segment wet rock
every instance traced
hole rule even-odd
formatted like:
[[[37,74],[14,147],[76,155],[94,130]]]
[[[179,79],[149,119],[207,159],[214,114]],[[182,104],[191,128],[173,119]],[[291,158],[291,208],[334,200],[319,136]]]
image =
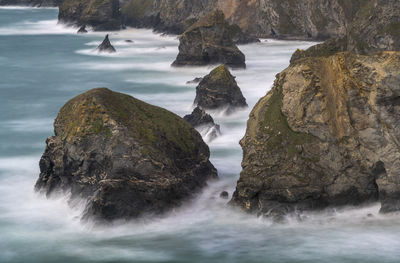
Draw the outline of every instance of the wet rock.
[[[199,130],[204,136],[207,140],[207,141],[211,141],[218,137],[221,134],[219,125],[215,124],[213,118],[202,109],[200,107],[196,107],[190,115],[188,115],[184,116],[184,120],[186,120],[191,125]]]
[[[108,33],[105,37],[105,39],[103,41],[97,48],[98,51],[101,52],[115,53],[116,51],[114,47],[112,45],[109,39],[109,36]]]
[[[35,189],[49,196],[59,192],[71,194],[71,200],[77,198],[86,200],[87,204],[83,218],[90,218],[104,222],[119,219],[129,219],[147,215],[161,214],[181,204],[205,185],[207,180],[217,176],[217,172],[209,160],[209,148],[203,141],[199,133],[185,121],[176,115],[161,108],[150,105],[129,96],[103,88],[89,91],[70,100],[60,111],[54,123],[55,135],[47,139],[47,148],[40,161],[40,174]]]
[[[227,113],[231,112],[238,108],[247,107],[246,99],[244,98],[242,93],[236,82],[235,77],[231,75],[228,68],[224,65],[220,65],[209,73],[199,84],[196,89],[196,97],[194,103],[204,109],[227,109]]]
[[[226,191],[222,191],[220,194],[220,198],[224,199],[228,199],[229,197],[229,193]]]
[[[64,0],[59,8],[59,21],[63,23],[81,26],[83,25],[87,25],[92,27],[94,31],[104,31],[117,30],[121,29],[121,20],[120,11],[119,0]]]
[[[186,84],[197,84],[203,80],[203,78],[197,77],[196,78],[190,81],[187,81]]]
[[[84,26],[81,26],[77,32],[79,34],[89,33],[88,32],[86,29],[86,25],[82,25]]]
[[[134,41],[130,40],[125,40],[126,43],[134,43]]]
[[[179,53],[173,65],[174,66],[201,65],[217,64],[222,63],[232,67],[236,67],[245,68],[245,57],[235,44],[233,40],[233,34],[230,26],[222,12],[217,10],[196,22],[191,26],[180,36]]]
[[[398,142],[400,138],[400,105],[399,101],[400,87],[400,52],[382,52],[375,55],[364,56],[345,52],[340,52],[330,56],[306,57],[295,61],[288,68],[278,75],[271,91],[257,103],[250,115],[245,136],[240,142],[244,153],[242,165],[243,169],[231,202],[249,212],[265,215],[273,211],[274,215],[290,213],[296,211],[312,210],[345,205],[357,205],[377,201],[381,201],[381,212],[386,213],[400,210],[400,148]]]

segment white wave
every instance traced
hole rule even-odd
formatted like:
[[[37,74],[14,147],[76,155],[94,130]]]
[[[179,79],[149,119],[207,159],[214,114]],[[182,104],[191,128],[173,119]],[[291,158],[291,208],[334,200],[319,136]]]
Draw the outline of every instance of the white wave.
[[[11,10],[17,10],[19,9],[23,10],[30,9],[55,9],[55,10],[59,8],[55,7],[43,7],[27,6],[13,6],[9,5],[11,6],[0,6],[0,9]]]
[[[57,20],[44,20],[40,21],[25,21],[10,25],[8,25],[5,27],[0,27],[0,35],[40,35],[69,34],[75,34],[77,29],[72,27],[68,27],[62,24],[59,24]]]

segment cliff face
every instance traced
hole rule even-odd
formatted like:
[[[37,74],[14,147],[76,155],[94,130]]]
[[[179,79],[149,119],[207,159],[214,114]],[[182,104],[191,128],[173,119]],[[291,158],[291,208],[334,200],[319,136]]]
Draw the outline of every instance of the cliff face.
[[[229,0],[219,0],[215,1],[205,0],[180,0],[176,1],[164,0],[127,0],[122,3],[122,12],[125,22],[129,25],[153,27],[159,30],[172,32],[180,34],[197,19],[216,9],[222,10],[230,23],[239,25],[241,29],[247,33],[261,37],[311,38],[315,39],[342,36],[346,33],[346,26],[352,19],[362,0],[345,1],[341,0],[305,0],[301,1],[285,0],[245,0],[241,1]]]
[[[240,141],[244,151],[243,168],[232,202],[248,211],[270,216],[278,216],[291,211],[321,208],[332,205],[354,205],[370,201],[380,200],[382,205],[381,212],[396,211],[400,209],[400,102],[400,52],[386,52],[371,56],[357,55],[345,52],[325,57],[312,57],[299,59],[278,75],[273,88],[265,97],[260,100],[251,113],[245,137]]]
[[[84,25],[88,25],[92,26],[96,30],[116,30],[120,29],[121,25],[121,20],[119,8],[119,0],[89,0],[85,1],[79,0],[64,0],[62,4],[59,8],[59,21],[69,24],[74,24],[80,26]]]
[[[84,216],[107,221],[133,218],[147,214],[159,214],[179,205],[206,184],[207,180],[218,175],[209,160],[209,150],[198,132],[181,118],[163,109],[144,103],[129,96],[104,89],[95,89],[78,96],[68,102],[60,111],[54,124],[55,135],[47,139],[47,148],[40,161],[40,175],[36,185],[36,189],[49,195],[59,192],[71,192],[71,198],[82,198],[88,201]]]

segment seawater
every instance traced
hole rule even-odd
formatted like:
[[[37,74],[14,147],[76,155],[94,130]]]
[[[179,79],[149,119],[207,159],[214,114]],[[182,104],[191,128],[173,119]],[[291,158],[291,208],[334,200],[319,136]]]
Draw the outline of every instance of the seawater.
[[[228,116],[212,111],[213,118],[221,125],[222,136],[209,143],[213,163],[219,171],[220,180],[212,183],[194,199],[161,218],[149,218],[108,227],[95,227],[78,219],[83,207],[68,207],[66,196],[50,200],[34,193],[33,187],[39,173],[38,163],[45,146],[45,139],[53,134],[52,123],[63,104],[73,97],[92,88],[103,87],[132,95],[149,103],[163,107],[181,116],[191,112],[196,85],[186,85],[187,81],[206,75],[213,67],[177,68],[170,67],[178,52],[178,39],[173,36],[163,36],[147,30],[131,29],[110,33],[110,38],[118,52],[114,54],[99,54],[94,50],[107,33],[99,32],[78,36],[76,29],[57,24],[57,9],[18,8],[0,8],[0,262],[217,262],[302,262],[306,263],[341,262],[400,262],[400,215],[384,216],[378,214],[379,204],[361,208],[350,208],[307,214],[302,221],[289,218],[287,224],[278,224],[233,210],[227,206],[227,200],[219,199],[219,193],[225,189],[232,195],[241,169],[242,152],[238,143],[244,134],[250,109],[271,88],[276,74],[288,66],[291,54],[298,48],[306,48],[314,43],[309,42],[268,40],[240,47],[247,57],[247,69],[233,71],[250,108]]]

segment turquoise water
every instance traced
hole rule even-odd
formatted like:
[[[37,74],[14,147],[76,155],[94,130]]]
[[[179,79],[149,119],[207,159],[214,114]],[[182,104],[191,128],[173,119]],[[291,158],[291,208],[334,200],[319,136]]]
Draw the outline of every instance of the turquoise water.
[[[238,142],[244,134],[246,121],[250,108],[227,117],[217,112],[212,113],[224,134],[210,144],[212,161],[218,169],[221,180],[210,184],[197,198],[162,218],[150,218],[106,228],[95,228],[90,223],[84,224],[79,221],[82,206],[68,207],[65,197],[49,200],[34,193],[33,186],[39,174],[38,163],[45,146],[45,139],[52,134],[52,123],[59,109],[67,100],[80,93],[96,87],[105,87],[132,95],[149,103],[164,107],[182,116],[190,112],[195,95],[195,85],[187,85],[186,81],[208,74],[212,67],[178,69],[169,67],[177,53],[178,40],[174,37],[157,35],[148,30],[131,29],[111,34],[110,38],[118,52],[112,55],[101,55],[94,51],[106,33],[94,33],[78,36],[75,29],[57,25],[57,9],[0,8],[0,262],[286,262],[400,262],[400,215],[384,216],[378,214],[379,205],[355,209],[353,208],[308,214],[302,222],[289,218],[287,224],[276,224],[234,211],[218,195],[223,190],[233,191],[240,172],[241,152]],[[305,48],[313,44],[295,41],[291,42],[265,40],[260,43],[240,47],[247,57],[248,69],[233,72],[251,108],[271,88],[275,74],[287,66],[292,52],[297,48]],[[135,43],[127,43],[128,38]]]

